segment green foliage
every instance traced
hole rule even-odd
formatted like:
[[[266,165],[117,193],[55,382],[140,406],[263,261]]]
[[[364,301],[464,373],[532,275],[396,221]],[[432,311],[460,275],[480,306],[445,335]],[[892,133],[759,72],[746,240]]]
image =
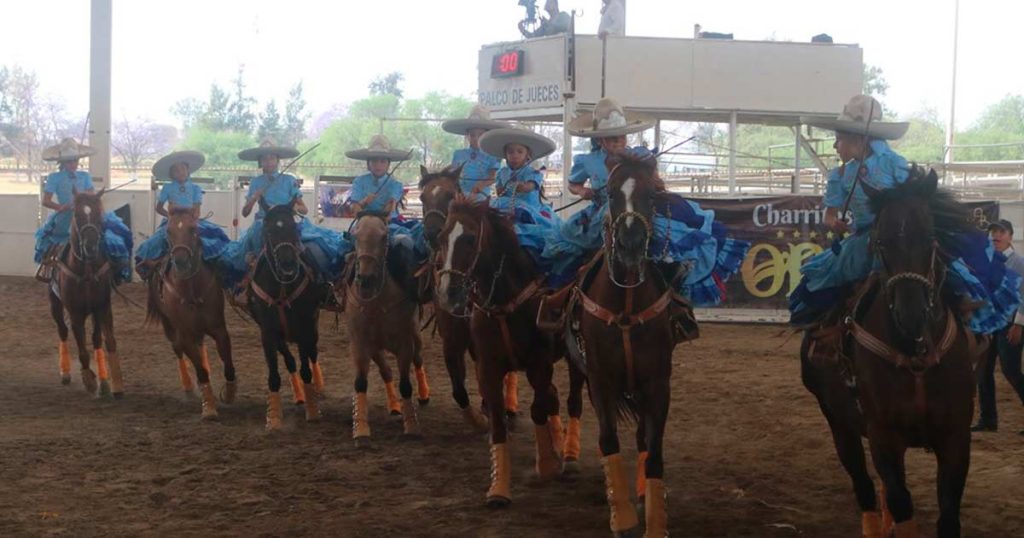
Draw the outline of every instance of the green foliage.
[[[943,158],[943,149],[945,142],[945,129],[934,108],[927,108],[918,111],[904,118],[903,121],[910,121],[910,126],[906,135],[902,138],[891,143],[892,147],[909,161],[923,163],[932,163],[941,162]]]
[[[251,134],[231,131],[216,130],[201,125],[190,128],[179,145],[178,149],[188,149],[202,152],[206,157],[206,163],[199,175],[216,179],[219,186],[226,187],[238,173],[229,171],[217,171],[211,169],[230,167],[235,168],[246,165],[237,159],[237,153],[242,150],[256,145],[257,141]]]
[[[968,148],[956,149],[954,155],[956,160],[979,160],[983,161],[1000,160],[1024,160],[1024,95],[1007,95],[1003,99],[987,108],[971,128],[957,135],[956,144],[1000,144],[1020,141],[1021,145],[981,148]]]
[[[267,104],[264,110],[259,117],[259,125],[257,129],[257,134],[260,139],[269,138],[281,142],[284,131],[281,121],[281,117],[277,109],[275,101],[271,100]]]
[[[404,79],[404,75],[399,72],[392,72],[378,77],[372,82],[368,86],[371,95],[392,95],[399,98],[403,98],[403,92],[399,85]]]
[[[287,103],[286,101],[283,131],[283,143],[297,145],[305,135],[306,122],[309,120],[310,114],[306,109],[306,103],[303,93],[303,84],[300,80],[289,92]]]
[[[889,86],[880,67],[864,64],[863,81],[863,93],[874,97],[880,99],[886,95]]]

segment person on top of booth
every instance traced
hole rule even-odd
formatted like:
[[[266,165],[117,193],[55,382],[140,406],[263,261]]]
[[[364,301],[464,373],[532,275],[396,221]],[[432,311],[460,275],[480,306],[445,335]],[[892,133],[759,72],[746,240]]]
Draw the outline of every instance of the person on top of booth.
[[[43,161],[59,162],[59,170],[48,175],[44,183],[42,206],[53,211],[45,223],[35,234],[36,241],[34,259],[40,266],[36,276],[40,280],[48,282],[52,276],[52,268],[70,237],[70,229],[73,219],[74,199],[75,193],[95,193],[94,187],[90,173],[78,170],[80,159],[96,153],[93,148],[80,144],[72,138],[65,138],[59,144],[46,148],[42,155]],[[103,221],[103,242],[104,252],[116,269],[113,273],[117,282],[129,281],[131,269],[130,263],[133,239],[131,232],[121,219],[112,212],[106,212]]]
[[[490,112],[481,105],[475,105],[465,119],[448,120],[442,123],[442,129],[451,134],[464,135],[469,147],[456,150],[452,157],[451,167],[463,166],[459,183],[462,193],[477,200],[485,200],[490,196],[496,173],[500,164],[499,155],[492,155],[481,149],[479,142],[481,136],[489,130],[510,127],[509,123],[490,119]]]
[[[496,186],[497,196],[489,200],[492,207],[511,213],[514,217],[515,229],[521,246],[527,250],[545,273],[542,255],[545,239],[559,222],[550,205],[542,201],[544,174],[530,165],[555,151],[556,145],[551,139],[524,129],[514,128],[500,128],[486,132],[480,139],[480,146],[484,151],[496,155],[503,155],[506,163],[496,174]]]
[[[560,10],[558,0],[545,0],[544,8],[548,15],[548,18],[541,18],[539,25],[535,30],[531,31],[527,29],[528,20],[520,21],[518,27],[522,35],[526,38],[533,38],[557,35],[569,32],[572,20],[569,14]]]
[[[303,248],[303,255],[317,271],[316,279],[334,281],[340,273],[343,256],[351,249],[340,233],[315,225],[305,218],[308,210],[303,200],[298,181],[294,176],[279,171],[280,160],[284,158],[295,158],[299,152],[294,148],[277,145],[273,140],[264,140],[260,146],[241,151],[237,157],[244,161],[256,161],[263,173],[251,179],[242,212],[244,218],[257,208],[253,223],[239,240],[232,242],[221,258],[231,270],[230,282],[235,282],[249,271],[250,264],[263,247],[262,226],[266,208],[294,203],[294,209],[297,215],[302,216],[299,225],[300,238]]]
[[[875,217],[864,184],[878,191],[889,189],[905,182],[909,178],[910,167],[904,158],[891,149],[887,141],[901,138],[909,128],[909,123],[882,121],[882,105],[868,95],[857,95],[850,99],[837,119],[804,118],[802,123],[835,131],[836,139],[834,146],[843,164],[829,172],[824,202],[826,208],[825,223],[834,233],[846,235],[830,248],[811,258],[801,267],[802,279],[790,296],[791,324],[804,329],[836,323],[845,306],[845,299],[853,285],[865,279],[880,264],[870,249],[870,234]],[[986,334],[1005,327],[1014,314],[1018,301],[1006,301],[1001,298],[1018,297],[1015,273],[1005,271],[1002,255],[994,252],[980,232],[978,240],[959,241],[961,252],[948,252],[952,259],[946,279],[950,290],[978,306],[971,316],[970,327],[974,333]],[[829,356],[836,351],[834,340],[816,341],[816,355]],[[845,206],[852,214],[852,226],[839,214]],[[964,264],[963,258],[977,260],[972,268]]]
[[[166,226],[170,212],[186,208],[190,209],[193,216],[198,220],[203,260],[210,262],[217,260],[231,241],[219,226],[205,219],[200,219],[201,207],[204,191],[192,181],[191,174],[201,168],[205,161],[204,155],[196,151],[178,151],[165,156],[158,160],[151,169],[154,180],[167,182],[161,187],[155,207],[155,212],[165,217],[152,236],[142,243],[136,253],[136,270],[143,279],[149,278],[152,268],[168,254]]]

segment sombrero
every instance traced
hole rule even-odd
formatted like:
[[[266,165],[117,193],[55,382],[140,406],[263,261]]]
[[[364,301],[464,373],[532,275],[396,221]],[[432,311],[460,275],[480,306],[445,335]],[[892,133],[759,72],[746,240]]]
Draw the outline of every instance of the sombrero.
[[[478,104],[473,106],[467,118],[450,120],[444,121],[441,126],[444,131],[454,134],[460,135],[464,135],[473,129],[481,129],[487,131],[494,129],[505,128],[512,126],[507,122],[491,119],[489,110],[481,105]]]
[[[355,160],[386,159],[390,161],[400,161],[407,160],[411,155],[412,150],[404,151],[392,149],[390,142],[386,136],[379,134],[372,137],[367,147],[355,150],[348,151],[344,154],[350,158]]]
[[[834,119],[826,119],[810,117],[802,117],[801,122],[814,127],[886,140],[894,140],[902,137],[907,131],[909,127],[909,122],[888,122],[880,121],[882,116],[882,106],[877,100],[870,96],[864,95],[857,95],[850,99],[839,116]]]
[[[519,144],[528,148],[532,160],[538,160],[554,152],[556,148],[555,142],[546,137],[525,129],[513,128],[500,128],[485,132],[480,139],[480,149],[489,154],[500,158],[504,157],[504,148],[511,143]]]
[[[184,163],[188,166],[189,173],[192,173],[201,168],[205,162],[205,158],[203,154],[197,151],[186,150],[171,153],[159,159],[152,168],[153,177],[160,180],[171,180],[170,170],[175,164]]]
[[[580,114],[570,122],[568,129],[571,134],[578,137],[598,138],[620,136],[641,132],[654,126],[654,120],[644,115],[630,113],[626,112],[617,102],[610,98],[602,98],[595,106],[593,111]]]
[[[242,151],[238,153],[238,159],[246,161],[259,161],[262,156],[269,155],[276,155],[281,159],[287,159],[296,157],[300,154],[297,149],[285,146],[280,146],[270,139],[264,139],[258,147],[250,148]]]
[[[51,161],[62,162],[75,160],[95,154],[95,149],[86,145],[80,144],[71,137],[62,139],[60,143],[43,150],[42,157],[44,161]]]

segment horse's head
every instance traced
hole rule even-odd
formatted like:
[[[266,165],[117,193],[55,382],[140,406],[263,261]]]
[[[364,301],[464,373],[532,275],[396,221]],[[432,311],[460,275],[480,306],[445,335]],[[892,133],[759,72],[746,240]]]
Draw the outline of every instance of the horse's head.
[[[421,166],[421,178],[419,185],[421,192],[420,197],[422,205],[424,237],[435,249],[438,247],[437,238],[446,221],[449,206],[459,192],[459,177],[461,176],[462,164],[446,168],[437,172],[430,172],[426,167]]]
[[[298,225],[293,203],[274,206],[267,209],[263,223],[263,234],[264,246],[269,260],[278,278],[284,281],[290,281],[297,277],[301,266],[299,235]]]
[[[873,227],[871,241],[873,252],[881,261],[885,295],[895,327],[903,337],[922,344],[928,337],[928,327],[940,310],[936,309],[945,273],[945,266],[939,258],[939,244],[942,239],[965,229],[968,222],[963,207],[948,193],[937,189],[938,178],[934,170],[927,171],[914,166],[906,182],[894,188],[881,191],[863,183],[876,217]]]
[[[620,282],[615,276],[614,265],[627,273],[625,282],[632,280],[636,283],[643,280],[644,265],[647,259],[647,249],[653,234],[653,221],[655,213],[655,204],[663,187],[657,173],[657,161],[651,154],[637,155],[627,153],[609,158],[608,165],[611,170],[606,188],[609,199],[609,208],[605,223],[605,233],[606,251],[613,280]]]
[[[352,228],[352,234],[355,239],[355,254],[356,258],[355,275],[355,282],[357,286],[357,293],[365,300],[375,297],[383,289],[385,282],[388,251],[388,230],[387,215],[382,212],[363,211],[359,214]]]
[[[171,264],[175,271],[182,275],[190,275],[198,271],[200,264],[201,245],[199,234],[199,223],[191,207],[175,207],[170,210],[166,228],[166,232]]]
[[[100,253],[100,247],[103,234],[103,219],[104,211],[101,199],[103,190],[96,194],[81,192],[75,192],[73,203],[73,212],[72,239],[73,247],[81,259],[90,260],[97,258]]]
[[[475,202],[460,195],[450,205],[446,222],[437,239],[439,245],[438,262],[441,267],[437,280],[437,296],[443,309],[454,314],[461,315],[467,312],[469,304],[469,293],[477,279],[477,274],[488,268],[494,268],[491,258],[495,255],[492,232],[488,217],[489,206],[486,202]]]

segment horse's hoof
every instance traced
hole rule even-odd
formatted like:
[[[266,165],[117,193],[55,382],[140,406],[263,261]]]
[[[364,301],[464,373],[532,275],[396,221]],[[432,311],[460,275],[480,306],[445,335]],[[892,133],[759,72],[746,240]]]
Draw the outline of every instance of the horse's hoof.
[[[204,410],[201,415],[201,421],[216,421],[219,417],[217,411],[214,409],[210,411]]]
[[[101,398],[109,397],[111,395],[111,391],[110,382],[105,379],[100,381],[99,388],[97,396]]]
[[[401,417],[402,415],[401,411],[397,410],[391,410],[390,412],[390,416],[395,417]]]
[[[418,399],[418,402],[420,407],[424,407],[428,405],[430,401],[430,397],[425,399]]]
[[[616,538],[641,538],[643,535],[640,530],[640,526],[621,531],[613,531],[613,536]]]
[[[71,378],[70,374],[62,374],[61,377],[61,384],[66,386],[71,384]]]
[[[223,403],[233,403],[237,395],[238,385],[237,381],[227,381],[220,391],[220,398]]]
[[[581,473],[581,466],[578,460],[567,460],[563,462],[563,468],[562,472],[566,475],[576,475]]]
[[[354,440],[354,444],[357,449],[366,449],[370,448],[371,444],[370,437],[355,437]]]
[[[124,398],[124,392],[113,392],[112,395],[115,401],[116,400],[120,400]]]
[[[493,509],[500,509],[507,508],[511,503],[511,499],[503,496],[492,495],[487,497],[486,504],[488,508]]]
[[[83,386],[86,392],[90,394],[96,394],[98,388],[95,374],[90,370],[82,370],[82,378]]]

